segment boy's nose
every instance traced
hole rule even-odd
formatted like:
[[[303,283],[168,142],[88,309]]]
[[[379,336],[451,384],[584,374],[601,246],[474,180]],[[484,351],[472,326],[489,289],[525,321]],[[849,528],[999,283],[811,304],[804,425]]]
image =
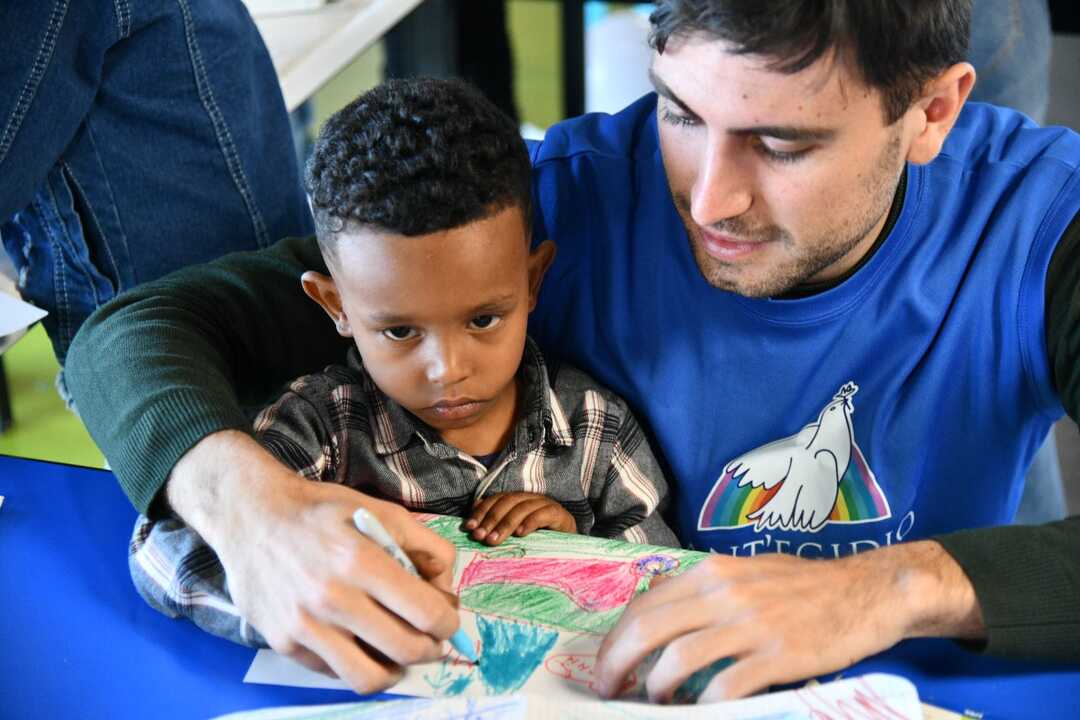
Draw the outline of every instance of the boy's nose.
[[[460,351],[452,343],[438,342],[428,361],[426,369],[426,377],[429,383],[446,387],[451,386],[465,379],[468,373],[464,358]]]

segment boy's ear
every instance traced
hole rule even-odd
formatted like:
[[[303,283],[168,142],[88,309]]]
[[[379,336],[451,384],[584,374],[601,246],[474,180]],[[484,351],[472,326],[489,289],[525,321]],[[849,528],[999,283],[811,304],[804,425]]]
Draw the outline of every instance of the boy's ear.
[[[306,295],[321,306],[335,324],[338,334],[344,337],[351,337],[352,333],[347,316],[343,308],[341,298],[332,277],[312,271],[306,271],[301,278],[302,287]]]
[[[532,250],[528,259],[529,291],[529,312],[535,308],[543,278],[555,258],[556,246],[551,240],[545,240]]]
[[[937,157],[973,87],[977,75],[971,63],[963,62],[951,66],[928,83],[923,94],[908,111],[914,114],[917,132],[908,151],[907,160],[916,164],[927,164]]]

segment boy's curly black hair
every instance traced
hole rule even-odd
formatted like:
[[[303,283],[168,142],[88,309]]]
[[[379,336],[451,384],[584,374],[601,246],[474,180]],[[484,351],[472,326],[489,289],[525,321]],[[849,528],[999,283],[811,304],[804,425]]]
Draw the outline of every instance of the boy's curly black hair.
[[[349,226],[361,225],[408,236],[455,228],[513,206],[521,207],[527,227],[531,220],[531,167],[527,149],[514,122],[478,91],[461,80],[414,78],[390,80],[363,94],[325,122],[306,170],[306,186],[311,198],[319,241],[325,253],[333,254],[335,236]]]

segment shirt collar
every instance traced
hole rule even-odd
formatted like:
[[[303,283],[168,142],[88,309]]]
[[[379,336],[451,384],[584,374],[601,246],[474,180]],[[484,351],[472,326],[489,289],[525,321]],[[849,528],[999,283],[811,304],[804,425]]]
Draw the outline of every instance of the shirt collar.
[[[573,445],[573,435],[565,412],[550,383],[546,364],[540,351],[531,338],[527,338],[521,365],[517,373],[522,382],[523,409],[512,433],[508,449],[517,452],[534,450],[541,445],[567,447]],[[442,441],[437,432],[383,393],[373,382],[363,366],[358,350],[352,346],[347,357],[347,366],[361,376],[361,385],[366,396],[371,432],[375,452],[383,456],[402,451],[417,437],[437,456],[454,457],[458,451]]]
[[[525,430],[525,437],[515,437],[517,446],[532,448],[540,443],[550,446],[572,446],[573,436],[568,420],[561,404],[551,385],[547,366],[539,349],[531,338],[527,338],[525,350],[519,374],[523,380],[524,394],[524,408],[517,426],[516,436],[520,436],[521,429]]]

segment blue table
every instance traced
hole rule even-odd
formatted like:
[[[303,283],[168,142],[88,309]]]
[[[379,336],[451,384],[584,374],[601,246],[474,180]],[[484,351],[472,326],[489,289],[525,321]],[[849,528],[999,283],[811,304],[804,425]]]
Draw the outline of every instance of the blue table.
[[[173,621],[148,608],[133,589],[127,570],[126,549],[135,514],[110,472],[0,456],[0,494],[6,497],[0,512],[0,718],[204,718],[233,711],[276,705],[347,701],[357,698],[352,693],[243,684],[242,680],[254,651],[206,635],[186,621]],[[993,718],[1080,718],[1080,669],[1001,662],[967,653],[949,641],[911,641],[844,672],[845,676],[877,671],[901,674],[914,681],[924,701],[955,710],[976,709]]]

